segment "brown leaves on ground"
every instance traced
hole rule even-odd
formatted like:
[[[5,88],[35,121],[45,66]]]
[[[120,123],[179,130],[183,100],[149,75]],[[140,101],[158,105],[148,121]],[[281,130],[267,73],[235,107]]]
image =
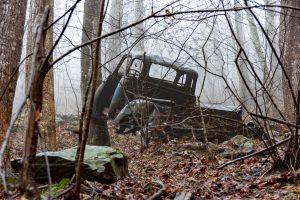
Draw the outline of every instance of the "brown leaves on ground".
[[[130,176],[113,184],[107,185],[97,183],[85,182],[82,192],[84,199],[147,199],[158,193],[163,188],[157,181],[164,183],[164,189],[157,199],[172,199],[182,196],[190,197],[192,194],[192,199],[300,199],[300,173],[277,173],[270,171],[271,167],[271,159],[264,157],[256,157],[233,164],[221,170],[217,170],[217,167],[227,161],[218,154],[215,154],[213,159],[210,159],[205,151],[201,148],[198,150],[185,150],[179,146],[197,145],[196,142],[172,140],[167,143],[152,142],[149,148],[140,154],[140,137],[129,135],[119,135],[110,130],[111,134],[113,147],[118,148],[126,152],[129,158],[129,170]],[[78,135],[72,133],[72,129],[77,128],[73,121],[69,121],[58,127],[58,145],[59,149],[67,148],[76,145]],[[21,153],[22,149],[18,149],[19,145],[15,153]]]
[[[213,159],[209,159],[206,151],[193,151],[183,150],[177,146],[191,144],[191,142],[186,142],[173,140],[165,144],[161,144],[152,142],[150,148],[140,154],[140,141],[139,136],[128,136],[112,134],[113,146],[124,150],[130,158],[129,165],[130,176],[112,185],[94,185],[103,192],[98,194],[101,199],[147,199],[160,190],[160,186],[155,183],[156,180],[161,180],[164,184],[166,188],[159,199],[174,199],[176,195],[182,192],[191,193],[194,199],[281,199],[285,198],[290,199],[296,199],[300,198],[300,182],[298,173],[280,174],[272,174],[270,170],[271,168],[271,160],[263,157],[255,157],[229,166],[222,170],[217,170],[217,166],[227,161],[217,154]]]

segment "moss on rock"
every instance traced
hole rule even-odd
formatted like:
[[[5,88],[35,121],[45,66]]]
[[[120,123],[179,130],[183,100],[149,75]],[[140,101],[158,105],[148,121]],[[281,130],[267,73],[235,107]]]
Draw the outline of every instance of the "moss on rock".
[[[86,180],[95,181],[102,183],[112,183],[128,175],[128,164],[127,157],[125,153],[107,146],[97,146],[87,145],[85,152],[82,178]],[[73,147],[65,150],[54,152],[46,152],[50,165],[51,172],[51,176],[53,181],[58,182],[64,178],[71,178],[75,172],[75,159],[77,147]],[[45,158],[45,153],[38,153],[34,165],[35,177],[36,181],[41,182],[47,182],[47,174]],[[18,172],[21,168],[21,159],[18,159],[11,162],[13,168]]]

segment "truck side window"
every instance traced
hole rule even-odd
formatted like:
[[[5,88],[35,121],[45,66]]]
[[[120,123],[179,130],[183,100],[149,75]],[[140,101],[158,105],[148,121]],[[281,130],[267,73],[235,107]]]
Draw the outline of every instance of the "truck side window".
[[[150,67],[149,73],[149,77],[160,79],[166,81],[171,82],[173,83],[176,77],[177,72],[173,69],[168,67],[153,63],[152,63]]]
[[[185,85],[186,81],[186,74],[182,74],[179,79],[178,83],[177,84],[178,86],[182,86],[183,87]]]

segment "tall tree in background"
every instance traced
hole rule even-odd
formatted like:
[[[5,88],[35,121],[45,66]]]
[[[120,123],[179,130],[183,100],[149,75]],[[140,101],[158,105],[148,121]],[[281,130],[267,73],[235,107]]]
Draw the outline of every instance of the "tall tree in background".
[[[300,41],[300,23],[299,19],[300,15],[300,11],[295,9],[287,9],[283,8],[281,14],[280,43],[284,68],[292,86],[293,87],[294,97],[292,96],[290,87],[287,79],[283,74],[283,89],[285,112],[286,115],[289,120],[294,121],[296,112],[295,102],[295,98],[297,93],[297,88],[299,88],[298,81],[299,76],[300,78],[300,56],[299,58],[300,49],[299,45]],[[298,8],[300,7],[300,0],[282,0],[281,4],[286,6],[290,6]]]
[[[92,112],[94,103],[94,99],[97,86],[98,71],[99,67],[101,71],[101,40],[98,40],[94,45],[95,49],[94,54],[94,58],[92,64],[92,80],[90,85],[91,89],[90,88],[88,97],[87,106],[87,110],[84,120],[83,126],[80,127],[79,144],[77,150],[77,154],[76,159],[77,163],[76,170],[75,185],[74,189],[71,193],[75,194],[68,199],[80,199],[80,187],[82,180],[81,173],[83,169],[83,163],[85,151],[86,144],[88,139],[90,124],[91,124]],[[95,21],[97,25],[93,26],[95,27],[96,38],[97,37],[101,36],[102,32],[104,18],[104,14],[105,0],[99,0],[98,5],[99,11],[98,16],[98,21]]]
[[[240,70],[240,74],[239,91],[240,97],[245,106],[249,107],[251,105],[250,101],[251,95],[250,97],[250,92],[247,87],[246,84],[250,84],[249,74],[249,70],[248,70],[244,52],[241,52],[241,53],[237,61],[239,70]],[[241,47],[237,44],[237,51],[240,51],[240,47],[241,48],[244,48],[245,38],[244,26],[243,21],[242,22],[243,18],[242,12],[235,12],[234,16],[235,22],[235,26],[236,38],[241,46]],[[238,0],[235,0],[233,4],[237,7],[241,6],[241,5]]]
[[[27,1],[25,0],[19,1],[21,0],[1,0],[0,3],[0,143],[2,143],[3,137],[9,124],[11,119],[12,109],[18,75],[18,64],[21,56],[22,44],[22,40],[24,32],[24,27],[26,8]]]
[[[41,122],[48,150],[56,150],[56,134],[55,111],[54,88],[54,81],[53,68],[48,73],[44,81],[43,88],[43,111],[44,115],[42,115]],[[33,48],[33,27],[35,27],[34,22],[38,15],[44,12],[45,6],[49,6],[50,12],[48,20],[48,24],[51,24],[53,22],[54,2],[53,0],[32,0],[30,3],[30,8],[28,28],[27,41],[27,54],[30,54]],[[46,49],[47,53],[50,51],[53,45],[53,30],[51,27],[47,32],[45,44]],[[29,73],[31,64],[31,60],[26,61],[26,82],[28,82]],[[50,61],[52,60],[50,57]]]
[[[278,61],[273,50],[269,44],[267,40],[265,41],[266,51],[266,61],[269,65],[269,73],[265,76],[264,76],[267,81],[267,85],[270,90],[271,95],[273,95],[274,100],[278,105],[282,105],[283,100],[282,81],[282,71],[281,69]],[[279,37],[278,32],[279,34],[278,25],[278,20],[280,15],[277,9],[275,8],[271,10],[269,9],[266,10],[266,18],[265,29],[268,36],[271,40],[273,46],[277,53],[278,51],[279,53]],[[265,0],[265,4],[268,5],[276,4],[278,2],[275,0]],[[275,116],[278,115],[276,112],[271,113]],[[272,111],[276,111],[273,108]]]
[[[88,144],[95,145],[104,146],[110,146],[110,141],[107,124],[107,117],[103,112],[103,108],[109,105],[99,105],[99,100],[103,102],[103,99],[97,99],[104,97],[100,94],[106,90],[106,85],[101,85],[97,90],[96,96],[95,98],[95,102],[93,106],[93,112],[91,118],[91,124],[89,128]],[[107,67],[109,71],[107,72],[109,73],[113,72],[117,65],[119,61],[118,57],[121,52],[122,46],[121,36],[119,32],[119,34],[115,34],[108,38],[107,43],[107,49],[104,49],[108,52],[107,55],[106,60],[108,63]],[[110,3],[110,9],[109,14],[105,16],[109,18],[108,19],[109,27],[109,33],[120,29],[121,27],[122,14],[123,4],[123,0],[111,0]],[[101,64],[101,58],[96,58],[98,52],[94,52],[94,56],[93,65],[97,60],[96,64],[99,65]],[[98,47],[98,42],[95,47]],[[101,16],[103,20],[104,16]],[[106,72],[106,69],[102,70]]]
[[[266,39],[266,44],[263,43],[260,36],[260,28],[258,27],[254,17],[255,13],[248,10],[246,13],[247,18],[249,23],[249,27],[252,39],[251,40],[256,53],[259,65],[263,73],[263,77],[262,81],[267,91],[263,90],[263,102],[265,102],[263,111],[264,110],[266,114],[274,116],[276,112],[274,106],[271,102],[270,95],[274,99],[276,92],[276,104],[280,99],[278,84],[278,79],[281,79],[278,76],[278,62],[275,57],[272,49]],[[276,24],[275,22],[276,16],[273,11],[266,10],[266,17],[265,28],[267,36],[274,42],[272,45],[274,48],[279,44],[276,40],[276,32],[277,32],[275,28]],[[272,0],[265,0],[266,5],[272,5]]]
[[[48,150],[56,150],[56,132],[55,111],[54,86],[54,80],[53,67],[47,74],[44,81],[43,92],[44,97],[43,98],[43,113],[46,113],[42,116],[41,121],[44,129],[46,142]],[[50,28],[47,32],[46,40],[45,43],[46,53],[47,55],[50,51],[53,45],[53,28]],[[46,0],[47,4],[49,7],[50,11],[48,20],[48,24],[51,24],[53,22],[54,6],[54,0]],[[54,59],[51,57],[49,61],[50,62]]]
[[[112,36],[108,38],[107,45],[107,50],[108,52],[107,57],[107,61],[111,61],[108,64],[108,69],[112,72],[116,67],[119,61],[119,59],[114,59],[121,53],[122,47],[121,33]],[[109,32],[111,32],[116,31],[120,29],[122,25],[122,16],[123,4],[123,0],[111,0],[110,3],[110,13],[108,16],[109,28]]]
[[[138,51],[143,51],[145,50],[144,43],[144,23],[141,23],[133,27],[133,37],[134,41],[133,41],[135,46],[134,46],[133,50]],[[143,2],[145,1],[141,0],[134,0],[134,22],[141,20],[143,18],[144,10],[145,10]],[[134,43],[138,42],[137,43],[137,44]]]
[[[99,4],[100,0],[85,0],[84,5],[83,27],[82,30],[82,43],[84,43],[88,41],[96,35],[96,32],[100,15],[99,7],[100,3]],[[90,46],[85,46],[81,48],[81,81],[80,85],[81,89],[81,99],[83,100],[86,92],[89,80],[91,73],[92,63],[93,49],[93,45],[88,45]],[[101,75],[101,70],[99,70],[98,83],[98,85],[101,81],[102,76]]]

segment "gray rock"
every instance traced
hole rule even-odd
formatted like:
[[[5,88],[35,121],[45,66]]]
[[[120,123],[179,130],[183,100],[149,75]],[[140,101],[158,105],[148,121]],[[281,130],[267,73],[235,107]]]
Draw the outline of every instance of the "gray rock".
[[[245,152],[243,153],[248,153],[253,151],[253,141],[250,139],[242,135],[236,135],[236,136],[230,139],[230,141],[232,144],[237,146],[238,151]]]
[[[208,145],[205,144],[201,142],[197,142],[195,143],[191,143],[181,144],[174,146],[174,150],[179,151],[177,152],[184,151],[207,151],[207,147],[209,147],[211,151],[215,152],[216,153],[220,153],[226,151],[220,147],[216,144],[209,142],[208,141]]]
[[[112,183],[128,175],[128,162],[126,154],[118,150],[105,146],[95,146],[87,145],[86,147],[82,173],[82,177],[84,180],[95,181],[102,183]],[[71,148],[60,151],[54,152],[46,152],[50,164],[51,176],[53,182],[58,182],[64,178],[71,178],[75,172],[75,158],[77,147]],[[39,182],[47,182],[47,174],[45,158],[44,153],[40,153],[36,155],[36,159],[33,167],[35,175],[35,180]],[[16,172],[20,171],[22,164],[22,159],[17,159],[10,162]]]
[[[226,148],[226,152],[223,152],[222,155],[224,158],[233,159],[244,156],[246,155],[254,152],[253,145],[253,141],[250,139],[242,135],[236,135],[236,136],[232,138],[228,141],[224,142],[223,145],[230,146],[230,149]]]

